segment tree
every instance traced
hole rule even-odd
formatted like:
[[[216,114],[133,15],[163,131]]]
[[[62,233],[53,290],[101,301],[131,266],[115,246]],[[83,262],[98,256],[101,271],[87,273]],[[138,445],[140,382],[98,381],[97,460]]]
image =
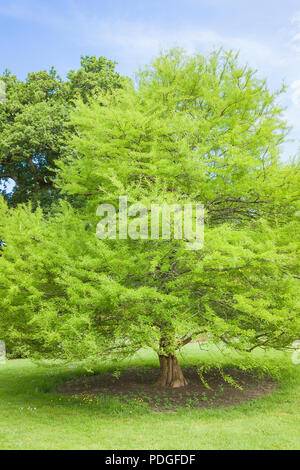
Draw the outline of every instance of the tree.
[[[48,72],[44,71],[29,73],[25,83],[6,71],[0,78],[6,86],[6,98],[5,103],[0,104],[0,183],[2,187],[1,191],[12,205],[30,200],[35,204],[38,202],[46,208],[57,198],[58,193],[54,186],[55,172],[55,160],[60,160],[65,153],[68,136],[72,134],[73,129],[69,122],[69,116],[76,99],[80,97],[86,102],[89,97],[100,90],[105,91],[120,87],[123,79],[115,71],[115,64],[103,57],[87,56],[81,58],[81,68],[77,71],[72,70],[68,73],[66,82],[62,80],[53,68]],[[16,184],[11,190],[11,179]]]
[[[10,344],[17,340],[28,353],[36,352],[45,357],[59,357],[68,359],[130,354],[142,347],[151,347],[157,352],[161,366],[160,386],[180,387],[186,384],[175,353],[191,340],[205,334],[216,343],[221,341],[236,350],[249,352],[257,347],[282,349],[290,345],[300,332],[298,259],[299,169],[298,163],[280,164],[280,145],[287,130],[276,102],[277,95],[269,92],[265,82],[258,80],[250,69],[239,67],[236,56],[219,51],[206,58],[197,55],[190,57],[176,50],[159,58],[138,76],[137,86],[100,95],[91,103],[78,102],[71,118],[77,131],[69,145],[69,157],[59,162],[56,182],[60,189],[82,199],[81,207],[75,210],[64,201],[54,218],[46,220],[40,212],[32,213],[26,206],[7,212],[5,205],[1,208],[0,236],[10,241],[3,250],[0,279],[3,295],[0,301],[0,336]],[[99,204],[111,204],[118,209],[120,196],[127,195],[128,204],[139,203],[149,210],[153,204],[181,205],[203,203],[205,208],[205,244],[201,250],[187,250],[187,243],[193,242],[192,236],[187,239],[166,239],[161,235],[155,239],[144,238],[142,227],[150,231],[149,211],[136,221],[133,211],[129,217],[129,230],[136,228],[135,238],[120,238],[121,225],[116,225],[116,238],[97,240],[96,231],[99,221],[96,211]]]

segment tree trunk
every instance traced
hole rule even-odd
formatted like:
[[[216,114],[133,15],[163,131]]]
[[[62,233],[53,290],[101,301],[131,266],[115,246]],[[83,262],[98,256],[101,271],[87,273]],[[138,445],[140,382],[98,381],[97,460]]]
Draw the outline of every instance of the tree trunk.
[[[170,356],[159,355],[160,367],[161,371],[161,375],[157,382],[157,385],[163,387],[177,388],[186,386],[187,382],[184,377],[180,366],[176,357],[177,356],[169,355]]]

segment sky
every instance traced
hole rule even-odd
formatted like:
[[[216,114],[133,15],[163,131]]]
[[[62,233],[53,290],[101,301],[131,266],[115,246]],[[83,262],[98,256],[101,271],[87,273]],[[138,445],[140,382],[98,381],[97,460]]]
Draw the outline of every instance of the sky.
[[[289,87],[281,103],[286,106],[285,117],[293,128],[290,138],[295,140],[284,145],[282,158],[286,160],[297,153],[300,145],[300,0],[140,0],[13,0],[0,0],[0,74],[7,68],[21,79],[25,79],[28,72],[54,67],[63,78],[70,69],[79,67],[81,55],[101,55],[118,62],[117,69],[120,73],[132,77],[139,67],[149,63],[161,51],[176,46],[184,48],[191,54],[195,52],[206,54],[214,48],[222,47],[240,51],[240,61],[258,70],[258,77],[266,77],[272,90],[279,89],[283,81]]]

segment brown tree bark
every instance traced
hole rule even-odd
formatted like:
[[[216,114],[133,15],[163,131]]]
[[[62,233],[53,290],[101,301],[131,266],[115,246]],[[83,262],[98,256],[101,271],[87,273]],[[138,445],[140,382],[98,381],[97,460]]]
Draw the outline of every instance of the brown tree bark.
[[[177,358],[173,355],[166,356],[162,355],[159,355],[160,367],[161,371],[161,375],[156,384],[161,387],[165,387],[176,388],[183,387],[187,385],[187,381],[185,379]]]

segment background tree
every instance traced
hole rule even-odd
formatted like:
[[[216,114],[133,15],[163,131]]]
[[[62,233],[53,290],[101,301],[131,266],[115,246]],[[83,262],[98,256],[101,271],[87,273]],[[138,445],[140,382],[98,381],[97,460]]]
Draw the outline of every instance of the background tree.
[[[87,56],[81,58],[81,67],[78,71],[72,70],[68,73],[66,82],[62,80],[53,68],[49,72],[43,71],[30,73],[24,83],[6,71],[0,78],[6,84],[6,104],[0,104],[0,188],[10,204],[31,200],[34,204],[38,202],[47,208],[57,196],[57,191],[54,187],[55,171],[55,160],[61,159],[65,153],[67,140],[73,129],[69,122],[70,111],[79,96],[86,102],[91,95],[98,92],[120,87],[123,80],[115,70],[115,63],[103,57]],[[13,190],[11,180],[15,183]]]
[[[161,386],[180,387],[186,384],[175,353],[193,338],[206,333],[214,343],[223,342],[239,351],[251,351],[257,347],[283,349],[300,335],[299,296],[299,221],[299,168],[297,163],[284,165],[279,162],[280,146],[287,129],[276,103],[276,94],[270,94],[265,82],[256,78],[251,70],[239,66],[235,56],[221,52],[211,54],[209,58],[199,56],[189,57],[177,50],[157,59],[152,66],[138,76],[138,85],[99,96],[92,104],[78,103],[71,119],[78,133],[73,134],[69,157],[58,163],[57,183],[59,188],[82,199],[82,206],[77,210],[64,203],[54,218],[46,221],[39,212],[20,207],[10,213],[2,203],[0,235],[9,241],[1,259],[0,282],[3,294],[0,304],[0,335],[10,344],[17,340],[28,353],[40,353],[43,357],[86,358],[130,354],[142,347],[152,347],[159,356],[161,372],[158,382]],[[150,208],[152,204],[205,203],[205,244],[201,251],[186,250],[186,240],[143,239],[97,240],[95,235],[97,222],[96,210],[99,203],[111,203],[118,207],[118,197],[127,195],[129,204],[139,202]]]

